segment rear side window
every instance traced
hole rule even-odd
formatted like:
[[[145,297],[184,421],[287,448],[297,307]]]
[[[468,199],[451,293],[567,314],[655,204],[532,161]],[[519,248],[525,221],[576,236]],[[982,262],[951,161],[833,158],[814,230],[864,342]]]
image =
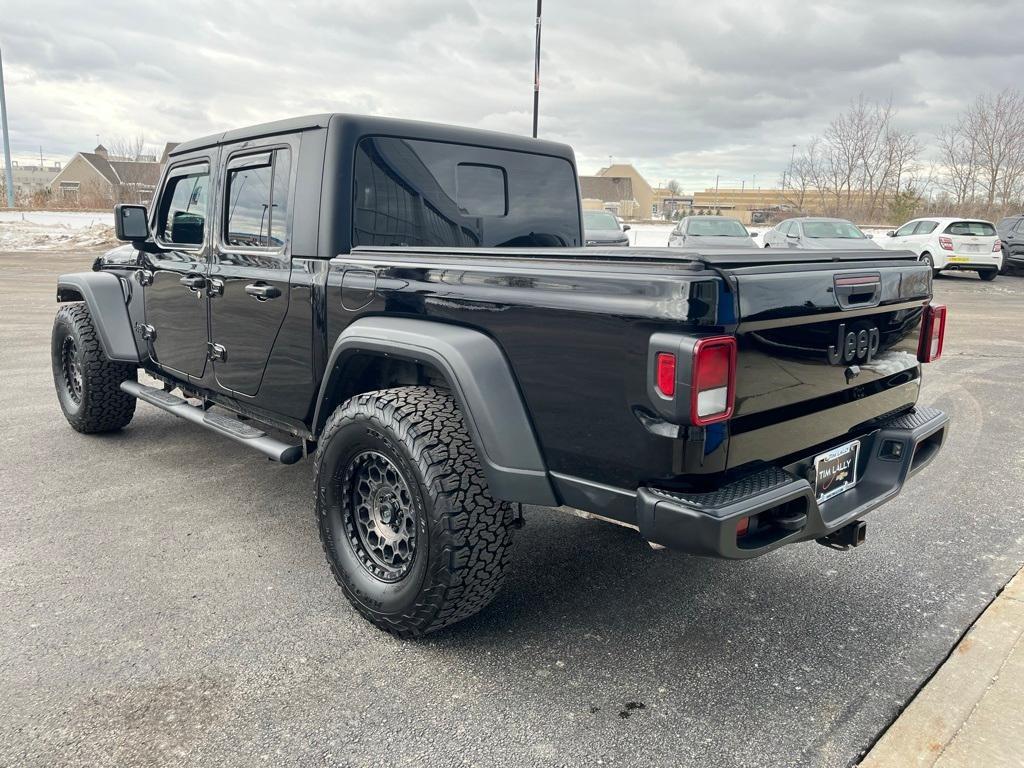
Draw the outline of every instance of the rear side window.
[[[576,175],[571,164],[563,158],[439,142],[383,137],[366,137],[357,144],[353,193],[353,246],[492,247],[556,247],[581,245]]]
[[[256,154],[233,157],[228,164],[224,211],[224,243],[230,247],[277,250],[283,247],[287,239],[289,178],[290,174],[290,151],[285,148]]]
[[[952,223],[944,230],[945,234],[965,236],[980,236],[984,237],[997,235],[993,225],[987,222],[983,222],[961,221]]]
[[[938,224],[937,222],[929,221],[923,221],[918,223],[914,234],[919,235],[932,233],[937,228]]]
[[[209,180],[209,166],[204,163],[175,169],[170,172],[160,200],[158,211],[157,232],[158,239],[168,244],[200,246],[204,241],[206,220],[208,212]]]

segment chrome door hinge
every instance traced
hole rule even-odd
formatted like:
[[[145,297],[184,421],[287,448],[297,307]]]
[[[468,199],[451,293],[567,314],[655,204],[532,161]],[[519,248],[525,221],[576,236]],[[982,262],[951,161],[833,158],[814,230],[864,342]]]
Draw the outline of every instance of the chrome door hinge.
[[[151,285],[153,281],[153,272],[146,270],[137,270],[135,273],[135,277],[138,283],[143,286]]]
[[[226,348],[222,345],[210,342],[207,342],[207,355],[209,360],[226,362]]]
[[[134,326],[142,339],[147,341],[151,341],[155,339],[157,335],[156,329],[151,325],[139,322]]]
[[[207,287],[207,295],[212,298],[222,296],[224,292],[225,283],[224,280],[216,278],[212,278],[208,280]]]

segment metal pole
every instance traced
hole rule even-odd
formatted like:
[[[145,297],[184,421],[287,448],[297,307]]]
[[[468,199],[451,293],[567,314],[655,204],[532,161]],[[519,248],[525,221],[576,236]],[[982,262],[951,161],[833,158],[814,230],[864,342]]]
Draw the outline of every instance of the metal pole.
[[[535,67],[534,86],[533,117],[533,129],[532,134],[533,138],[537,138],[538,132],[539,95],[540,87],[540,65],[541,43],[541,30],[542,0],[537,0],[536,23]]]
[[[3,133],[7,206],[13,209],[15,204],[11,155],[5,96],[2,62],[2,51],[0,51],[0,127]]]

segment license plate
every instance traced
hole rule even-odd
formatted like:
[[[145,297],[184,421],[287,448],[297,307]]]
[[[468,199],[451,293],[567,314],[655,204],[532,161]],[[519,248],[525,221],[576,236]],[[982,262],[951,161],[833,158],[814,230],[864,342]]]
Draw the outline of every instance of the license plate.
[[[977,253],[981,252],[981,246],[976,244],[967,244],[963,246],[963,251],[970,253]]]
[[[818,502],[822,502],[842,493],[855,485],[857,481],[856,471],[860,445],[860,441],[856,440],[836,448],[824,454],[817,456],[814,461],[815,491]]]
[[[969,261],[968,257],[964,256],[950,256],[947,260],[948,262],[965,263]]]

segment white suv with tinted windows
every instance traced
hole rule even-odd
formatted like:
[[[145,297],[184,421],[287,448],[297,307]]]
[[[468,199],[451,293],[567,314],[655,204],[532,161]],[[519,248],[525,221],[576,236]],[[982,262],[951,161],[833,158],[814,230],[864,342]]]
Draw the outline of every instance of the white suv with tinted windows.
[[[1001,243],[994,225],[988,221],[954,218],[929,217],[910,221],[881,239],[880,243],[884,248],[892,250],[909,250],[917,253],[920,258],[931,265],[935,275],[944,270],[958,270],[977,271],[982,280],[993,280],[1001,270],[1003,258]]]

